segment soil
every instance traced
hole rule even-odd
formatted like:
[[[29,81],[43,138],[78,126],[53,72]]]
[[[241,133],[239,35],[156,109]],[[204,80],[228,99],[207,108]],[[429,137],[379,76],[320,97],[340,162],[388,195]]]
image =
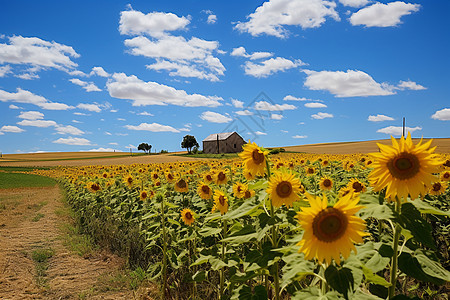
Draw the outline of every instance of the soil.
[[[59,213],[65,205],[61,200],[63,195],[56,184],[54,187],[13,189],[0,189],[0,299],[136,299],[136,293],[128,289],[115,289],[108,287],[98,288],[99,282],[112,278],[119,272],[123,272],[124,261],[117,256],[104,252],[96,252],[88,257],[82,257],[66,248],[63,242],[61,225],[67,221],[67,217]],[[32,252],[41,249],[51,249],[53,255],[49,258],[43,273],[38,271],[37,262],[33,259]]]

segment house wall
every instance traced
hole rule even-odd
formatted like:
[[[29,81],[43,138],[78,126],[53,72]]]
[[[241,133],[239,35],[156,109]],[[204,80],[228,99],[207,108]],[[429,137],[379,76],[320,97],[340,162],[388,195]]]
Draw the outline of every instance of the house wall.
[[[240,152],[242,151],[242,147],[245,143],[245,141],[236,133],[234,133],[226,139],[224,140],[219,140],[219,149],[220,153],[235,153]],[[203,141],[203,152],[206,153],[217,153],[217,140],[213,140],[215,141]]]

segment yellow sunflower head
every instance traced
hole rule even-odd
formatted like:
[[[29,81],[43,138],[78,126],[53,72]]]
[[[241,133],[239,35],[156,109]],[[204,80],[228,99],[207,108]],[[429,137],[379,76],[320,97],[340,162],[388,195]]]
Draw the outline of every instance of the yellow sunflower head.
[[[444,181],[440,181],[433,183],[429,189],[429,194],[435,195],[439,195],[444,194],[448,186],[448,183]]]
[[[233,193],[236,198],[244,198],[245,196],[245,194],[248,189],[248,185],[240,182],[236,182],[233,186]]]
[[[143,201],[147,199],[149,195],[147,191],[144,190],[140,192],[140,200]]]
[[[203,176],[203,181],[208,184],[214,181],[214,179],[213,174],[208,172],[209,173],[205,173]]]
[[[295,175],[289,172],[281,172],[275,171],[271,177],[268,186],[267,191],[274,207],[280,207],[284,204],[288,207],[292,206],[293,202],[294,202],[300,199],[299,195],[301,183],[299,179],[295,177]]]
[[[326,190],[328,191],[332,189],[333,187],[333,183],[332,179],[326,176],[325,176],[323,177],[322,177],[319,183],[319,185],[320,189],[325,191]]]
[[[173,173],[169,172],[168,171],[165,175],[167,182],[172,183],[174,183],[176,179],[176,177]]]
[[[129,187],[131,187],[133,185],[134,179],[132,175],[130,174],[126,175],[123,179],[124,183]]]
[[[185,193],[188,192],[188,182],[183,178],[179,178],[175,183],[174,187],[177,192]]]
[[[228,204],[228,199],[224,192],[223,192],[219,190],[215,190],[214,193],[213,200],[214,198],[214,206],[212,210],[212,211],[217,210],[219,210],[223,216],[228,210],[229,205]]]
[[[355,178],[352,178],[347,185],[349,188],[353,190],[353,192],[358,193],[363,193],[366,191],[366,187],[365,186],[362,182]]]
[[[341,255],[345,259],[349,257],[351,250],[357,251],[353,243],[363,243],[362,237],[368,234],[363,232],[365,229],[365,222],[354,214],[363,207],[358,205],[359,197],[353,197],[349,194],[341,199],[333,206],[329,206],[327,198],[324,194],[323,198],[317,196],[315,197],[307,193],[307,197],[311,206],[302,209],[297,215],[297,219],[304,230],[303,239],[296,245],[300,246],[299,252],[305,253],[305,259],[317,259],[319,263],[325,262],[329,265],[333,259],[340,265]]]
[[[214,179],[215,177],[215,182],[217,185],[226,184],[228,180],[227,172],[224,170],[220,170],[215,174]]]
[[[246,199],[248,199],[254,196],[255,196],[255,192],[256,191],[247,189],[245,192],[244,197]]]
[[[429,149],[432,140],[422,144],[422,139],[416,146],[413,143],[409,132],[406,140],[402,137],[399,142],[392,137],[392,146],[380,144],[377,144],[380,150],[380,153],[370,153],[374,160],[372,165],[373,169],[369,175],[369,179],[376,192],[386,187],[386,198],[391,199],[395,197],[406,199],[409,194],[413,200],[421,194],[425,194],[435,180],[433,173],[439,172],[439,168],[442,162],[433,154],[435,147]]]
[[[201,198],[207,200],[211,198],[212,194],[212,190],[207,184],[203,182],[199,182],[198,186],[197,187],[197,192],[200,197]]]
[[[269,151],[268,150],[264,150],[255,143],[250,143],[250,141],[243,146],[243,151],[238,154],[240,158],[244,160],[244,171],[249,172],[254,175],[259,176],[263,176],[265,173],[266,162]]]
[[[450,171],[445,171],[441,173],[440,178],[441,181],[450,181]]]
[[[87,187],[90,192],[95,193],[96,193],[96,192],[101,190],[101,186],[97,183],[93,182],[88,182]]]
[[[189,226],[193,224],[195,220],[194,212],[191,210],[187,208],[186,208],[181,211],[181,218],[185,224]]]

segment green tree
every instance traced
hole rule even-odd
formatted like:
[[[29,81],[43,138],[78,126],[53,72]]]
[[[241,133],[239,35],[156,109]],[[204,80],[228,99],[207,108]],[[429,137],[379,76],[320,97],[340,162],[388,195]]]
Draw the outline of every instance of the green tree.
[[[181,143],[181,147],[187,149],[189,154],[190,154],[193,147],[199,147],[199,145],[196,140],[194,136],[189,135],[185,135],[187,136],[184,136],[183,140]]]
[[[138,147],[138,148],[136,149],[141,150],[148,154],[150,151],[152,147],[153,146],[146,143],[141,143]]]

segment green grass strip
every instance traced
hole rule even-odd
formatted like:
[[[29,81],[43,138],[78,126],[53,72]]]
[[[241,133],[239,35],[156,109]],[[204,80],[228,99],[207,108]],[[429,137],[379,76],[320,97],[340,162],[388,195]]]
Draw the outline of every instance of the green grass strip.
[[[46,187],[55,185],[56,183],[54,180],[48,177],[41,176],[30,174],[14,173],[10,173],[0,172],[0,189],[18,188],[29,187]]]

